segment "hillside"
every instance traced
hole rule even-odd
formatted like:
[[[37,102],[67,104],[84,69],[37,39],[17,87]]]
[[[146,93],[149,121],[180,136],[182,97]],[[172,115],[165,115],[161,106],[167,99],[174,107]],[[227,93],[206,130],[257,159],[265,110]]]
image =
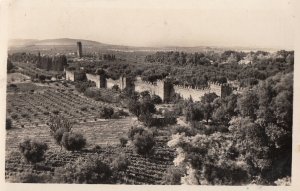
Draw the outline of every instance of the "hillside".
[[[76,50],[76,42],[81,41],[84,48],[87,48],[91,50],[101,50],[118,51],[125,52],[142,51],[146,52],[163,51],[178,51],[191,52],[212,51],[222,51],[226,50],[247,51],[245,52],[258,50],[271,51],[275,51],[274,49],[264,48],[237,47],[228,47],[206,46],[202,46],[186,47],[176,46],[154,47],[143,47],[133,46],[117,45],[107,44],[95,41],[89,40],[80,39],[62,38],[57,39],[46,39],[42,40],[32,39],[11,39],[9,42],[9,51],[27,51],[46,50],[61,49]]]

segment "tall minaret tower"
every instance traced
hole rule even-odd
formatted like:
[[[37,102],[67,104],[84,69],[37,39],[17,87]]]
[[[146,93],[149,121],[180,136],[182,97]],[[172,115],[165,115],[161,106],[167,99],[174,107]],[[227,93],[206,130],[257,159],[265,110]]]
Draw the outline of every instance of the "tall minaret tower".
[[[79,42],[77,42],[77,56],[80,58],[82,58],[82,44],[79,40]]]

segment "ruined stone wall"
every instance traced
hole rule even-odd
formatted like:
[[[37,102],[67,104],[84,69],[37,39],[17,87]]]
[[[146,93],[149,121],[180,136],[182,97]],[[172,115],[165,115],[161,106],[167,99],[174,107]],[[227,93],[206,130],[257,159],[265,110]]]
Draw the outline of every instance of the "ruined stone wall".
[[[225,97],[231,94],[233,91],[232,87],[230,85],[226,84],[223,85],[215,83],[209,83],[209,86],[206,88],[195,88],[180,86],[175,85],[174,88],[174,92],[179,94],[184,99],[189,99],[190,97],[195,101],[200,101],[202,96],[207,93],[217,93],[215,94],[221,97]]]
[[[151,95],[156,95],[160,96],[164,101],[164,99],[163,82],[151,83],[152,82],[142,81],[143,80],[139,77],[137,77],[134,83],[135,89],[135,91],[140,92],[138,93],[145,91],[149,91]]]
[[[189,99],[190,97],[194,100],[192,101],[200,101],[202,96],[206,93],[210,93],[212,92],[209,88],[195,89],[187,87],[182,86],[174,85],[174,92],[178,94],[184,99]]]
[[[127,84],[126,83],[126,78],[122,77],[118,78],[120,79],[114,80],[110,78],[106,79],[106,87],[110,89],[115,85],[117,85],[121,91],[122,90],[126,87]]]
[[[217,93],[215,94],[221,97],[224,97],[231,94],[232,93],[232,89],[233,88],[228,85],[223,85],[215,83],[209,83],[209,86],[205,88],[195,88],[170,84],[162,80],[158,80],[158,81],[154,83],[143,81],[138,76],[134,84],[135,86],[135,91],[139,92],[148,91],[153,95],[153,94],[157,95],[161,97],[163,101],[168,101],[172,92],[179,94],[183,99],[189,99],[190,97],[195,101],[200,101],[202,96],[207,93]]]
[[[193,88],[184,86],[174,85],[167,82],[163,80],[159,80],[153,83],[141,80],[141,77],[137,77],[134,83],[135,91],[139,92],[148,91],[153,95],[159,95],[163,101],[169,101],[169,100],[173,91],[178,94],[184,99],[189,99],[190,97],[195,101],[200,101],[202,96],[206,93],[216,93],[219,97],[224,97],[231,94],[233,90],[231,86],[227,84],[223,85],[215,83],[209,83],[209,86],[206,88]],[[122,90],[127,86],[129,81],[127,82],[126,78],[122,77],[121,76],[118,80],[114,80],[110,78],[106,79],[105,76],[98,75],[94,74],[90,74],[86,74],[87,79],[96,83],[96,88],[107,88],[111,89],[114,85],[118,85],[118,87]],[[66,80],[76,81],[77,73],[73,71],[66,71]]]
[[[81,79],[84,78],[85,74],[86,73],[79,72],[77,71],[67,70],[65,71],[66,73],[66,80],[71,81],[76,81]]]
[[[98,88],[102,88],[103,86],[101,83],[101,76],[99,75],[94,74],[90,74],[86,73],[87,80],[88,80],[92,81],[96,83],[96,87]]]
[[[210,91],[210,93],[214,93],[212,92],[217,93],[215,94],[221,97],[221,92],[222,94],[221,89],[222,85],[215,83],[209,83]]]

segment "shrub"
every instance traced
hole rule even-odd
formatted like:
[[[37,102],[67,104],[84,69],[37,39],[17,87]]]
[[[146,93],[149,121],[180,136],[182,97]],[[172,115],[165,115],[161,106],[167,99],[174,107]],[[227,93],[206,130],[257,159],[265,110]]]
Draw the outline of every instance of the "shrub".
[[[151,99],[153,104],[161,104],[162,102],[162,98],[161,100],[160,96],[156,95],[153,95]]]
[[[111,118],[114,113],[114,112],[113,108],[109,107],[103,107],[100,112],[100,117],[102,117],[106,119]]]
[[[62,138],[64,134],[64,133],[69,132],[66,128],[60,128],[53,133],[53,137],[58,145],[62,146],[61,141],[62,143]]]
[[[44,154],[48,148],[47,144],[35,140],[25,139],[24,141],[19,144],[19,149],[21,153],[26,160],[27,162],[31,162],[33,163],[42,161],[44,158]]]
[[[57,110],[53,110],[52,113],[56,115],[60,114],[59,113],[59,111]]]
[[[87,111],[87,107],[85,106],[84,106],[79,109],[82,111]]]
[[[128,166],[130,163],[125,154],[123,153],[121,153],[118,157],[113,160],[112,164],[112,168],[117,171],[122,171],[126,170]]]
[[[127,138],[123,136],[124,137],[120,137],[119,140],[122,147],[125,147],[128,141],[128,139]]]
[[[12,127],[12,122],[10,118],[6,118],[6,129],[11,129]]]
[[[112,172],[109,166],[100,159],[95,157],[92,157],[85,160],[83,158],[79,158],[75,163],[68,163],[66,166],[55,169],[54,176],[54,180],[61,183],[77,183],[92,184],[109,183],[109,178],[111,177],[112,173]]]
[[[150,113],[144,113],[146,114],[141,114],[138,118],[139,121],[143,122],[144,125],[148,127],[153,126],[153,124],[154,118],[152,118],[152,114]]]
[[[142,133],[138,134],[135,135],[134,138],[133,142],[137,153],[143,155],[149,154],[150,153],[152,149],[155,144],[155,142],[154,137],[152,132],[144,130]]]
[[[82,134],[77,133],[65,132],[62,137],[61,143],[64,148],[71,151],[80,150],[86,145],[86,140],[83,136]]]
[[[132,140],[133,140],[133,139],[136,134],[140,134],[144,131],[146,130],[142,127],[131,127],[129,131],[128,132],[128,138]]]
[[[70,132],[73,126],[73,123],[67,119],[62,117],[56,116],[52,116],[47,124],[49,126],[51,135],[52,135],[58,145],[62,146],[62,138],[65,132]]]
[[[172,185],[180,185],[181,183],[181,177],[185,176],[184,175],[184,169],[182,167],[172,166],[168,168],[166,173],[165,174],[162,179],[163,180],[163,184]]]
[[[38,174],[30,172],[24,172],[22,173],[18,173],[14,176],[9,178],[9,180],[7,181],[14,183],[47,183],[51,182],[52,178],[53,177],[49,174],[43,173]]]

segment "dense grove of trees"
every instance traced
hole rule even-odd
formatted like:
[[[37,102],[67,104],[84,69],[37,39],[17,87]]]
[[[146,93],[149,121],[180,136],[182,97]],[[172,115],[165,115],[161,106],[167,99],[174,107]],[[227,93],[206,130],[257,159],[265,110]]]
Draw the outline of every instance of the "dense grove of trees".
[[[103,69],[108,77],[114,79],[118,79],[120,76],[124,76],[132,78],[139,75],[144,80],[153,82],[159,79],[163,79],[167,76],[176,84],[202,87],[207,85],[208,80],[221,83],[225,83],[229,80],[237,80],[242,87],[252,86],[258,84],[259,80],[263,80],[280,72],[287,73],[293,71],[294,59],[294,51],[282,51],[271,53],[262,51],[250,52],[225,51],[221,53],[212,51],[195,53],[175,52],[158,52],[152,55],[145,56],[145,63],[132,63],[124,61],[100,62],[88,62],[72,63],[78,67],[83,66],[86,68],[95,70],[99,68]]]
[[[145,61],[153,63],[161,63],[165,65],[158,71],[152,69],[152,72],[146,71],[148,78],[151,80],[149,76],[153,76],[157,78],[161,78],[159,74],[164,74],[164,72],[168,72],[175,81],[180,84],[185,84],[195,86],[202,86],[206,84],[208,80],[212,81],[216,81],[220,83],[226,83],[225,79],[232,80],[238,80],[242,86],[254,85],[258,83],[259,80],[263,80],[270,76],[272,76],[279,72],[283,71],[288,72],[293,71],[294,57],[294,51],[286,51],[282,50],[275,53],[270,53],[261,51],[245,53],[246,52],[227,51],[220,53],[209,52],[205,53],[196,53],[190,54],[182,52],[158,52],[152,55],[146,56]],[[248,64],[244,65],[242,61],[248,61]]]
[[[112,61],[117,59],[116,58],[114,54],[103,54],[102,57],[103,61],[104,60]]]
[[[15,53],[13,54],[8,56],[11,61],[16,62],[27,62],[31,63],[36,64],[36,67],[41,69],[57,71],[63,71],[66,66],[68,66],[67,59],[65,55],[53,56],[54,57],[46,56],[40,56],[40,54],[36,55],[37,54],[25,53]]]
[[[41,69],[50,70],[59,71],[63,71],[66,66],[68,65],[67,63],[67,59],[65,55],[61,55],[63,56],[57,56],[50,58],[52,57],[44,56],[39,58],[37,63],[36,64],[37,67]]]
[[[184,127],[174,132],[173,138],[168,144],[172,147],[177,148],[178,155],[174,162],[176,166],[183,166],[185,170],[181,175],[180,183],[191,184],[225,184],[236,185],[253,183],[264,184],[273,184],[276,180],[291,176],[292,142],[293,93],[293,73],[279,73],[274,76],[270,77],[251,88],[247,89],[240,95],[233,95],[223,98],[218,97],[208,94],[202,97],[201,102],[190,102],[186,104],[186,118],[191,125],[190,128]],[[210,120],[210,124],[206,125],[202,122],[203,118],[206,121]],[[209,118],[204,117],[209,113]],[[178,173],[178,170],[173,172]]]

